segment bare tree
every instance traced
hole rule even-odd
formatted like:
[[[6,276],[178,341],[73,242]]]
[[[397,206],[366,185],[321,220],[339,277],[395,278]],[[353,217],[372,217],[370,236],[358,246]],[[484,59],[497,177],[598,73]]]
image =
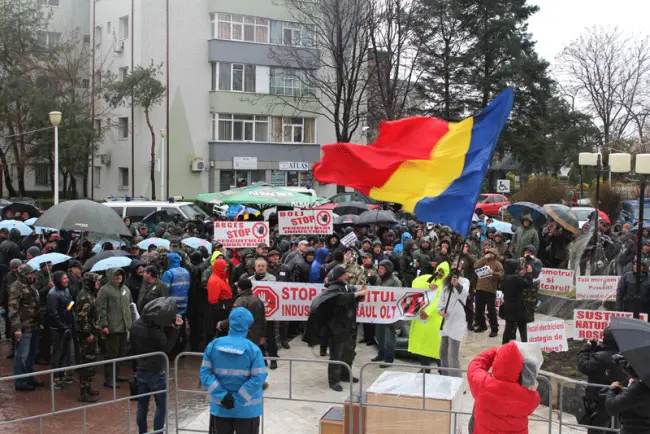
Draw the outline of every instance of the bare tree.
[[[368,62],[368,78],[369,82],[368,95],[368,116],[370,124],[377,125],[380,120],[393,120],[401,118],[413,109],[416,103],[415,91],[423,72],[418,68],[423,40],[416,34],[420,22],[422,9],[419,3],[406,0],[373,0],[369,2],[372,13]]]
[[[630,128],[643,129],[648,111],[646,87],[650,76],[650,47],[648,37],[625,35],[616,28],[592,27],[565,48],[558,58],[560,78],[566,88],[577,90],[577,95],[586,101],[588,112],[597,119],[602,133],[603,145],[609,148],[613,140],[625,138],[629,134]]]
[[[281,35],[283,46],[274,46],[270,55],[282,69],[272,73],[271,81],[272,105],[280,104],[294,111],[322,115],[334,124],[336,139],[340,142],[349,142],[354,134],[365,122],[367,110],[367,68],[371,11],[367,0],[325,0],[321,1],[299,0],[280,0],[292,16],[292,21],[300,24],[300,30],[286,32]],[[289,80],[300,83],[301,91],[289,95],[274,91],[274,80]]]

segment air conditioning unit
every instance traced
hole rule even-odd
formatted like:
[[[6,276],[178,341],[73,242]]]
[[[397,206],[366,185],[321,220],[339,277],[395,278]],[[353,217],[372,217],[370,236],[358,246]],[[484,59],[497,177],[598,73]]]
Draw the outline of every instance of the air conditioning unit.
[[[205,164],[203,158],[199,157],[196,157],[191,160],[191,164],[190,164],[192,173],[193,172],[201,172],[205,170]]]
[[[121,41],[116,41],[114,51],[117,53],[123,53],[125,47],[125,43],[122,39]]]
[[[111,155],[109,154],[101,154],[100,157],[101,163],[105,165],[110,165],[111,161]]]

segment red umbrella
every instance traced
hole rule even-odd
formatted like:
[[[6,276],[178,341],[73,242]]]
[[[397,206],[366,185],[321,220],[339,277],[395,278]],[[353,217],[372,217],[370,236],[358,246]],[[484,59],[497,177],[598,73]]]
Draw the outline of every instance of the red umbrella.
[[[611,221],[607,214],[605,213],[601,210],[599,210],[598,213],[599,216],[599,220],[602,220],[611,225]]]

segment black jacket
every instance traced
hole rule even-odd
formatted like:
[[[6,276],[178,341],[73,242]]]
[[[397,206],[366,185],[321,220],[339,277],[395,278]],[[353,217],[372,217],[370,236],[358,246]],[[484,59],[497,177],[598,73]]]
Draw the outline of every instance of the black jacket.
[[[517,274],[508,274],[501,279],[502,293],[503,291],[504,299],[503,304],[500,310],[501,315],[504,320],[516,322],[522,321],[526,322],[526,315],[524,291],[529,285],[527,280]]]
[[[20,258],[21,254],[21,249],[20,245],[22,244],[21,236],[19,231],[15,229],[12,229],[9,234],[9,238],[1,243],[0,244],[0,263],[8,266],[10,261],[13,259]]]
[[[346,335],[354,333],[356,325],[356,310],[361,298],[356,296],[354,287],[335,280],[325,285],[328,293],[335,293],[337,294],[331,303],[332,314],[328,321],[328,327],[333,336],[334,340],[344,339]]]
[[[81,291],[83,287],[83,282],[82,278],[78,278],[73,275],[72,273],[68,273],[68,277],[69,281],[68,288],[73,301],[76,301],[78,295]]]
[[[595,346],[590,343],[585,346],[578,355],[577,362],[579,371],[588,376],[588,383],[603,385],[609,385],[615,381],[623,382],[629,377],[620,367],[620,366],[612,361],[612,356],[618,353],[613,336],[610,330],[606,328],[603,346]],[[586,397],[588,402],[595,407],[595,411],[604,413],[605,399],[600,393],[602,387],[594,386],[589,386],[586,391]]]
[[[180,329],[172,326],[176,317],[177,306],[173,300],[161,298],[147,305],[143,312],[141,317],[133,323],[130,332],[130,340],[131,348],[135,355],[145,354],[155,352],[163,352],[167,354],[171,351],[176,342]],[[166,366],[165,359],[159,356],[155,357],[145,357],[137,359],[137,371],[159,372],[164,371]]]
[[[259,346],[261,338],[265,336],[266,321],[265,308],[264,302],[254,295],[251,290],[240,290],[238,297],[234,301],[232,308],[243,307],[250,311],[253,316],[254,320],[253,324],[249,328],[247,338]],[[228,328],[229,324],[229,320],[228,319],[221,322],[221,329],[224,330]]]
[[[650,275],[647,274],[641,277],[641,291],[637,291],[636,278],[635,273],[631,271],[622,276],[617,289],[616,304],[616,310],[630,312],[634,312],[637,304],[638,303],[640,307],[640,312],[644,313],[648,313],[648,309],[650,300]]]
[[[292,267],[291,274],[291,282],[298,282],[309,283],[310,277],[311,267],[312,263],[306,261],[305,256],[301,255],[293,261],[293,265],[286,264]],[[314,254],[313,249],[311,254]]]
[[[637,379],[626,387],[622,388],[609,388],[605,394],[605,405],[607,412],[610,416],[618,416],[621,426],[620,434],[650,434],[650,388],[644,383]]]
[[[73,326],[74,320],[73,311],[67,309],[72,301],[72,297],[68,288],[60,289],[55,286],[48,292],[47,299],[47,307],[46,324],[51,328],[64,330],[69,329]]]

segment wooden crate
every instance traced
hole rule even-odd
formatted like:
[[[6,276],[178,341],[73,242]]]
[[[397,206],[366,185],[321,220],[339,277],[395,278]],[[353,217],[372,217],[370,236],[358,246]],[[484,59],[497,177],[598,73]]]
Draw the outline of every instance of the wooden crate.
[[[319,430],[320,434],[344,434],[344,430],[343,427],[344,423],[343,418],[343,407],[337,406],[333,406],[324,414],[320,420],[320,425]]]
[[[449,413],[431,412],[415,410],[423,408],[422,391],[422,374],[389,371],[382,374],[366,392],[366,404],[372,404],[399,407],[409,407],[414,409],[399,409],[364,406],[367,434],[392,434],[396,432],[407,432],[411,434],[430,434],[434,429],[436,434],[453,433],[460,432],[460,423],[454,425],[454,416]],[[426,387],[426,397],[424,401],[424,409],[431,410],[459,411],[461,407],[462,393],[462,380],[450,377],[427,374],[425,383]]]
[[[344,403],[344,434],[350,434],[350,422],[353,422],[353,434],[360,434],[359,427],[359,419],[360,395],[357,393],[353,393],[352,402],[351,404],[348,397]],[[364,406],[363,417],[363,430],[361,434],[365,434],[367,430],[366,422],[367,418],[367,413]],[[363,395],[363,402],[366,403],[366,397],[364,392]]]

